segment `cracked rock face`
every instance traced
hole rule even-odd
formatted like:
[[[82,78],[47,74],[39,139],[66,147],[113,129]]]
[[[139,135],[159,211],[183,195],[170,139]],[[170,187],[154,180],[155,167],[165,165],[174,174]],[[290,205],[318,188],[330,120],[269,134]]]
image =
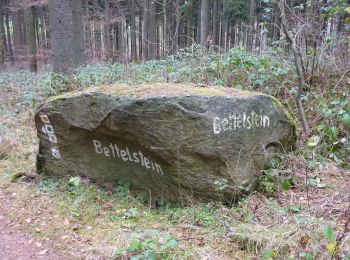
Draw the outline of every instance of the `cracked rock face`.
[[[258,93],[250,93],[218,88],[205,88],[190,86],[157,84],[159,85],[133,87],[116,85],[88,89],[82,92],[70,93],[52,98],[38,108],[35,119],[40,144],[37,160],[38,171],[51,175],[60,175],[83,176],[110,188],[116,187],[118,180],[126,179],[130,181],[136,194],[141,194],[146,198],[187,203],[194,199],[202,201],[224,201],[231,202],[242,194],[252,190],[261,171],[275,151],[285,152],[294,148],[296,142],[295,125],[282,107],[273,97]]]

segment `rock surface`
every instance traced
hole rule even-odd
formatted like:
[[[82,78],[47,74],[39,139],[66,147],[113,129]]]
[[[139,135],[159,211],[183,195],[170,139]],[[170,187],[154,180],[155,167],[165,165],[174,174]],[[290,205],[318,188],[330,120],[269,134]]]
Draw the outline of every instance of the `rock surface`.
[[[35,118],[40,144],[37,160],[38,171],[51,175],[80,175],[91,179],[107,187],[116,187],[118,180],[127,179],[132,183],[134,191],[148,198],[189,203],[194,198],[201,201],[231,201],[244,193],[253,189],[259,174],[275,151],[288,151],[294,148],[296,142],[295,125],[276,99],[270,96],[259,93],[252,93],[220,88],[206,88],[189,85],[176,85],[156,84],[154,85],[132,87],[124,85],[115,85],[90,88],[82,92],[70,93],[52,98],[38,108]]]

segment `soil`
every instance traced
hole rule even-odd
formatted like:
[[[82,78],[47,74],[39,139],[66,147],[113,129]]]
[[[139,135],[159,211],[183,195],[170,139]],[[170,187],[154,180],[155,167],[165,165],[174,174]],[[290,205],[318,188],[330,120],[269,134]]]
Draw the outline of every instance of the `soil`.
[[[22,260],[33,259],[37,260],[44,259],[57,260],[66,259],[62,255],[55,252],[50,241],[44,242],[40,242],[31,235],[22,230],[21,225],[15,220],[10,220],[5,217],[1,212],[2,204],[4,201],[4,194],[3,195],[0,189],[0,260]]]

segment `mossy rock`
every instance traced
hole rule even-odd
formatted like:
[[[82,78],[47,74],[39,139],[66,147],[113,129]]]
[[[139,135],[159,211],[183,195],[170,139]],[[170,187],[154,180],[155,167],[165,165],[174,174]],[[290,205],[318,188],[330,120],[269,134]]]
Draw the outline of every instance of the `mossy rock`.
[[[116,85],[93,87],[81,92],[73,92],[51,98],[39,107],[36,114],[36,124],[40,141],[37,165],[39,170],[51,175],[82,175],[108,187],[115,187],[119,179],[127,179],[132,182],[134,191],[148,198],[187,203],[194,199],[202,201],[224,200],[230,202],[246,192],[253,190],[257,178],[271,156],[276,151],[284,152],[292,150],[296,143],[295,125],[286,111],[276,101],[273,97],[259,93],[252,93],[223,88],[186,85],[155,84],[138,86]]]

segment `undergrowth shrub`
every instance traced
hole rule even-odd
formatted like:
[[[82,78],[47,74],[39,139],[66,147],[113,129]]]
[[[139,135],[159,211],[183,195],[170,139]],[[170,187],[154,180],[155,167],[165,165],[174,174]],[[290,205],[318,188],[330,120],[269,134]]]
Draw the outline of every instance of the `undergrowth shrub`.
[[[328,100],[323,98],[319,102],[316,108],[316,110],[322,118],[315,128],[313,136],[307,142],[308,147],[312,149],[317,156],[321,157],[330,158],[343,167],[349,167],[350,163],[350,142],[349,138],[350,134],[350,114],[349,93],[343,93],[335,97],[330,97]]]
[[[69,77],[67,76],[62,75],[53,73],[49,73],[42,78],[41,78],[39,82],[38,83],[38,91],[42,93],[43,93],[43,95],[47,97],[56,95],[69,91],[70,89],[71,82]]]

